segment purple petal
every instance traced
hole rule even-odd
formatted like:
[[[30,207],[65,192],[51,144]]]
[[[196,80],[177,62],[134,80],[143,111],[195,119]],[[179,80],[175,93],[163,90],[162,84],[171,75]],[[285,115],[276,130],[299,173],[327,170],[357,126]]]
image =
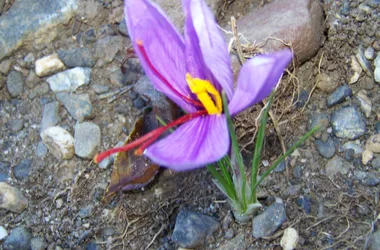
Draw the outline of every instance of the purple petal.
[[[264,55],[259,55],[247,61],[243,66],[238,77],[236,89],[232,98],[229,104],[229,109],[232,116],[240,112],[254,104],[262,100],[270,94],[274,88],[292,58],[292,52],[287,49],[275,53]]]
[[[187,18],[186,21],[186,36],[192,39],[192,49],[202,56],[205,64],[216,80],[216,81],[223,89],[226,93],[227,97],[231,100],[233,92],[233,75],[229,56],[226,44],[212,13],[203,0],[183,0],[183,4]]]
[[[161,165],[177,171],[183,171],[198,168],[221,159],[227,152],[229,148],[229,136],[226,119],[224,115],[210,115],[196,118],[182,125],[174,132],[163,139],[149,146],[144,153],[148,157],[154,162]]]
[[[135,52],[138,56],[145,71],[155,88],[165,94],[186,112],[193,112],[197,109],[187,102],[178,94],[167,86],[154,71],[152,65],[166,81],[178,92],[185,96],[189,96],[189,92],[185,77],[187,72],[186,69],[185,48],[183,40],[178,32],[161,10],[158,7],[146,0],[126,0],[124,7],[126,22]],[[147,56],[145,57],[136,43],[141,41],[146,52]]]

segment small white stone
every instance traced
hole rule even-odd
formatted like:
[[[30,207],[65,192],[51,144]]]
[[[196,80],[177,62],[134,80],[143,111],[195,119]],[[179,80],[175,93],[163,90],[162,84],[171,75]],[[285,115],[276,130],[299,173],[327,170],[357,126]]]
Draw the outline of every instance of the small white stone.
[[[380,83],[380,66],[378,66],[375,68],[374,75],[375,81],[378,83]]]
[[[369,60],[373,60],[375,55],[375,52],[373,48],[372,47],[368,47],[364,52],[365,57]]]
[[[57,199],[56,202],[56,208],[59,208],[57,209],[61,208],[63,204],[63,200],[61,199]]]
[[[46,80],[49,84],[52,91],[56,93],[56,92],[67,91],[73,92],[74,91],[78,88],[83,85],[86,85],[90,83],[91,72],[91,68],[80,67],[76,67],[56,74],[46,79]]]
[[[65,67],[62,61],[59,59],[57,54],[52,54],[50,55],[37,60],[35,63],[35,71],[36,75],[40,77],[52,74],[60,71],[64,69]]]
[[[366,149],[375,153],[380,153],[380,134],[377,134],[372,136],[367,140],[366,145]]]
[[[0,182],[0,208],[2,208],[16,213],[20,213],[24,211],[28,206],[28,201],[23,195],[20,190],[4,182]]]
[[[361,107],[362,110],[367,118],[369,118],[371,114],[372,108],[372,102],[367,96],[364,91],[364,90],[358,92],[357,97],[360,103]]]
[[[359,78],[362,71],[362,68],[357,60],[355,56],[351,56],[351,68],[353,71],[353,75],[351,77],[349,81],[349,84],[352,84],[357,82]]]
[[[363,153],[362,156],[362,162],[365,166],[369,161],[371,161],[373,157],[373,152],[366,149]]]
[[[46,129],[41,133],[41,137],[45,145],[49,150],[56,158],[60,160],[63,159],[71,159],[74,155],[74,139],[69,132],[68,132],[64,129],[58,126],[54,126]]]
[[[8,233],[6,229],[2,226],[0,226],[0,241],[4,239],[8,236]]]
[[[262,163],[264,167],[267,167],[269,165],[269,161],[267,160],[263,160]]]
[[[298,242],[299,240],[299,236],[297,231],[293,228],[287,228],[284,232],[283,236],[280,242],[281,247],[282,245],[283,250],[292,250],[297,247]]]

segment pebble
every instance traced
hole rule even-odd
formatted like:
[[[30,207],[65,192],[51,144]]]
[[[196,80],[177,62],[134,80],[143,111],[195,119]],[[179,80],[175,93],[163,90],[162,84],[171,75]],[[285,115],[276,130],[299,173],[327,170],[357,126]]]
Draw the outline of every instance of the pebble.
[[[80,157],[86,159],[92,159],[98,152],[100,148],[101,140],[101,132],[99,126],[93,123],[89,122],[85,122],[83,123],[77,123],[74,128],[75,132],[74,136],[75,140],[75,154]]]
[[[252,233],[253,237],[258,238],[267,237],[272,236],[277,229],[287,220],[284,204],[282,203],[275,202],[270,206],[262,213],[261,214],[254,217],[253,220],[252,229]]]
[[[116,55],[123,47],[124,42],[124,38],[121,36],[109,36],[97,41],[95,45],[95,53],[96,55],[99,59],[97,63],[97,66],[101,67],[103,65],[113,61]]]
[[[228,239],[232,239],[235,235],[234,230],[232,228],[228,228],[230,229],[227,229],[224,235],[224,238]]]
[[[327,106],[330,107],[343,102],[347,98],[352,96],[352,92],[351,88],[347,85],[345,84],[336,89],[334,92],[327,97]]]
[[[122,35],[127,36],[128,36],[128,30],[126,26],[125,18],[123,18],[123,19],[118,26],[119,31]]]
[[[378,169],[380,169],[380,156],[378,156],[374,158],[372,162],[372,164],[373,168]]]
[[[374,87],[374,80],[371,78],[365,75],[362,77],[361,77],[358,83],[358,85],[359,89],[368,90],[372,90]]]
[[[365,58],[363,50],[361,47],[359,47],[356,55],[355,55],[360,65],[367,75],[370,77],[372,76],[372,68],[370,62]]]
[[[362,156],[362,163],[365,165],[373,159],[373,155],[374,156],[372,151],[366,149],[363,153]]]
[[[335,141],[331,138],[330,138],[325,142],[324,142],[321,140],[315,140],[315,145],[317,150],[321,156],[327,159],[330,159],[335,155],[336,151],[336,146]]]
[[[379,250],[380,242],[380,229],[377,230],[373,233],[372,234],[370,237],[369,244],[369,250]]]
[[[24,121],[21,117],[20,119],[13,119],[10,124],[11,130],[13,132],[18,132],[23,129],[24,125]]]
[[[373,60],[375,55],[375,51],[372,47],[368,47],[364,52],[364,57],[365,55],[366,59],[371,60]]]
[[[113,164],[114,160],[114,158],[115,157],[112,156],[108,157],[103,160],[99,163],[98,162],[98,167],[102,169],[106,169]]]
[[[360,65],[355,56],[351,56],[351,68],[353,72],[354,72],[349,81],[349,84],[352,84],[357,82],[362,72],[362,69]]]
[[[32,52],[28,53],[24,58],[23,61],[25,62],[25,66],[29,69],[32,69],[34,67],[35,57],[33,53]]]
[[[282,161],[281,161],[277,167],[273,170],[274,172],[279,173],[285,171],[286,167],[286,161],[284,160]]]
[[[87,45],[91,44],[97,41],[95,31],[93,28],[91,28],[87,30],[82,34],[79,34],[79,43],[84,46]]]
[[[32,90],[28,96],[29,99],[32,100],[37,97],[41,97],[49,92],[50,89],[48,84],[44,82],[38,85]]]
[[[45,156],[46,156],[47,152],[47,147],[42,143],[44,142],[40,142],[37,144],[36,151],[36,155],[41,158]]]
[[[172,237],[172,240],[177,243],[180,247],[187,248],[195,248],[199,247],[205,243],[207,236],[211,235],[220,228],[220,223],[215,219],[207,215],[196,212],[189,211],[182,209],[178,214],[176,220],[175,226]]]
[[[357,181],[362,181],[367,177],[367,173],[363,171],[357,170],[354,171],[354,176]]]
[[[30,248],[31,241],[32,237],[32,234],[29,229],[28,229],[24,226],[20,226],[13,229],[10,234],[6,239],[3,244],[4,250],[29,250]]]
[[[9,174],[10,165],[9,163],[0,161],[0,182],[4,182],[8,179],[9,175],[8,172]]]
[[[363,184],[367,185],[365,186],[373,187],[377,186],[380,182],[380,178],[372,173],[369,173],[367,178],[366,179]]]
[[[58,126],[54,126],[46,129],[41,133],[41,137],[44,144],[55,157],[60,160],[63,159],[71,159],[74,155],[74,138],[64,129]]]
[[[96,62],[94,57],[89,48],[73,48],[75,49],[67,50],[58,50],[58,56],[60,60],[64,63],[66,67],[70,68],[81,67],[85,67],[92,68],[95,64]]]
[[[308,99],[309,93],[305,90],[301,90],[299,94],[297,99],[294,100],[295,104],[295,108],[298,109],[303,108],[305,105]]]
[[[347,151],[348,150],[353,150],[355,155],[358,156],[362,154],[364,149],[363,150],[363,146],[354,141],[351,141],[347,142],[342,146],[343,150]]]
[[[59,92],[63,91],[72,92],[76,90],[81,86],[83,85],[87,85],[90,83],[91,77],[91,69],[89,68],[81,67],[77,67],[59,73],[54,75],[50,77],[46,80],[49,84],[52,91],[56,93]]]
[[[32,250],[43,250],[47,249],[48,246],[44,238],[35,238],[31,239],[31,245],[30,243],[31,249]]]
[[[100,249],[95,242],[90,242],[86,245],[85,250],[100,250]]]
[[[133,103],[135,108],[140,109],[144,108],[145,104],[145,102],[140,96],[134,100],[133,99]]]
[[[374,134],[376,135],[372,135],[366,142],[366,149],[375,153],[380,153],[380,134]]]
[[[311,212],[311,200],[309,196],[305,196],[307,197],[302,197],[298,199],[297,198],[297,202],[298,206],[302,207],[304,210],[306,214],[310,214]]]
[[[8,233],[6,229],[2,226],[0,226],[0,241],[5,239],[8,235]]]
[[[353,167],[351,164],[351,163],[346,162],[344,159],[339,156],[335,156],[326,163],[325,167],[326,175],[331,178],[334,178],[338,173],[344,175],[348,173],[349,169],[352,169]]]
[[[380,83],[380,66],[377,66],[375,69],[374,74],[374,78],[377,83]]]
[[[0,73],[5,74],[3,75],[7,75],[9,72],[12,66],[13,62],[13,60],[11,59],[5,59],[7,60],[3,60],[0,64]]]
[[[96,94],[101,94],[105,93],[109,91],[109,86],[98,84],[91,84],[92,89],[94,90]]]
[[[293,228],[287,228],[284,232],[284,233],[281,239],[280,244],[283,249],[284,250],[292,250],[296,248],[299,240],[299,236],[297,231]]]
[[[23,159],[20,163],[15,166],[14,165],[13,172],[14,176],[19,180],[23,180],[27,179],[30,173],[31,168],[32,164],[32,159]]]
[[[125,86],[126,82],[126,78],[122,72],[120,68],[117,69],[111,73],[110,78],[110,80],[111,84],[115,85],[119,87],[121,87]]]
[[[321,90],[327,93],[329,93],[335,90],[338,86],[338,81],[335,81],[337,80],[331,78],[328,74],[324,73],[321,73],[318,77],[318,83],[317,87]]]
[[[80,216],[78,217],[84,218],[88,218],[92,215],[94,210],[94,206],[93,205],[89,205],[81,209],[80,210],[78,215]]]
[[[361,110],[362,110],[365,116],[365,117],[369,118],[371,114],[372,110],[372,101],[371,101],[363,90],[360,90],[356,96],[360,103]]]
[[[302,167],[300,166],[296,166],[293,170],[293,176],[298,179],[301,178],[302,174],[303,170],[302,172]]]
[[[57,54],[51,54],[51,55],[38,59],[35,63],[35,72],[37,76],[41,77],[45,76],[64,70],[65,67],[63,63],[59,58]]]
[[[25,83],[28,88],[34,88],[40,80],[40,78],[35,74],[34,70],[30,70],[28,75],[27,76],[25,80]]]
[[[115,32],[110,24],[107,24],[103,25],[95,30],[96,37],[99,39],[101,39],[108,36],[114,36],[118,34]]]
[[[366,121],[364,117],[360,111],[354,106],[345,106],[336,110],[332,113],[331,120],[333,131],[336,136],[340,138],[352,139],[356,139],[365,134],[367,130],[366,127]]]
[[[40,132],[42,132],[46,129],[53,126],[57,125],[61,120],[61,118],[59,115],[60,103],[56,101],[54,101],[44,105],[43,113],[40,128]]]
[[[323,132],[326,131],[329,125],[330,121],[330,114],[324,112],[322,113],[313,113],[310,120],[309,119],[310,129],[311,129],[318,125],[322,126],[321,127],[321,129],[314,134],[315,139],[316,138],[320,138]]]
[[[20,213],[24,211],[28,206],[28,201],[23,195],[20,190],[4,182],[0,182],[0,197],[2,197],[2,199],[0,199],[0,208],[2,208],[10,211],[16,213]]]
[[[87,93],[79,94],[70,94],[65,92],[61,92],[56,95],[58,100],[63,104],[71,116],[76,120],[80,122],[84,121],[85,119],[89,119],[93,117],[93,108],[90,99],[89,95]]]
[[[20,72],[12,70],[8,75],[7,77],[6,84],[9,94],[14,98],[18,97],[23,93],[24,87],[24,78],[22,74]]]

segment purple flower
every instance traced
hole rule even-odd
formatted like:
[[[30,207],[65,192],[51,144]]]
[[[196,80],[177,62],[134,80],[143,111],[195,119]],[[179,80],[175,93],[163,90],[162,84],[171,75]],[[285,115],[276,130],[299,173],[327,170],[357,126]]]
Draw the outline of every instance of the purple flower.
[[[150,145],[158,136],[144,141],[143,154],[156,163],[178,171],[190,170],[217,161],[227,154],[230,146],[230,141],[226,118],[223,112],[221,97],[221,90],[225,92],[229,102],[228,106],[231,114],[235,115],[252,105],[262,100],[269,95],[275,86],[292,57],[292,53],[288,49],[269,55],[260,55],[249,60],[242,66],[235,90],[233,86],[233,76],[230,59],[224,39],[210,10],[203,0],[183,0],[184,11],[186,15],[184,37],[182,37],[160,8],[147,0],[125,0],[125,17],[135,52],[138,56],[145,71],[155,88],[167,96],[187,113],[189,118],[181,126],[168,136]]]

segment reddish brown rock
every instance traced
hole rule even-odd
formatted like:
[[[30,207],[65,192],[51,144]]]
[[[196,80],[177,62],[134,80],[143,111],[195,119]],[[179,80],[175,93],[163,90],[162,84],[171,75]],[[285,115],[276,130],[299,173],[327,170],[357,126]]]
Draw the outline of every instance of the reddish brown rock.
[[[238,32],[244,35],[249,40],[257,44],[262,42],[271,37],[280,39],[292,45],[295,52],[297,62],[302,63],[314,56],[322,44],[323,40],[323,24],[324,18],[322,8],[319,0],[277,0],[251,12],[237,21]],[[267,51],[275,51],[285,47],[280,41],[269,40],[264,48]]]

